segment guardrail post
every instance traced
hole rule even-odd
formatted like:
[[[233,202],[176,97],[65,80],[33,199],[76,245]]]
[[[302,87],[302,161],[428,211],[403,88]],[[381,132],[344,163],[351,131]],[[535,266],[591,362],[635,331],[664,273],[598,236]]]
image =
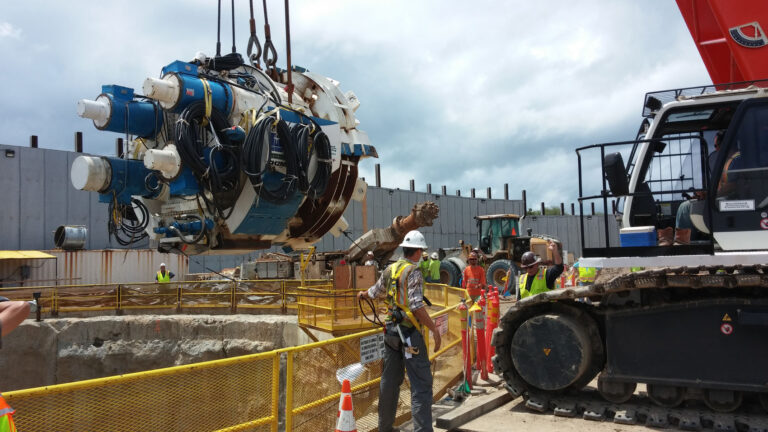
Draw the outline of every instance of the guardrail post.
[[[280,361],[281,355],[279,352],[274,355],[273,363],[272,388],[272,415],[273,419],[272,423],[271,432],[278,432],[280,396],[279,396],[281,372],[280,371]]]
[[[293,352],[291,351],[286,352],[287,357],[286,370],[286,397],[285,420],[285,430],[290,432],[293,428],[293,407],[294,403],[293,398],[293,383],[294,374],[293,367]]]
[[[285,315],[286,313],[287,315],[287,304],[286,287],[285,280],[281,280],[281,313]]]
[[[52,303],[51,308],[51,313],[52,317],[58,317],[59,315],[59,310],[58,299],[59,295],[58,290],[58,286],[53,289]]]
[[[117,300],[116,309],[117,307],[116,314],[119,316],[123,315],[122,302],[122,285],[118,284],[116,288],[116,302]]]
[[[181,314],[182,310],[182,293],[183,285],[180,281],[178,284],[177,282],[177,299],[176,312]]]
[[[232,282],[231,303],[231,313],[237,313],[237,287],[238,285],[237,280],[232,281]]]

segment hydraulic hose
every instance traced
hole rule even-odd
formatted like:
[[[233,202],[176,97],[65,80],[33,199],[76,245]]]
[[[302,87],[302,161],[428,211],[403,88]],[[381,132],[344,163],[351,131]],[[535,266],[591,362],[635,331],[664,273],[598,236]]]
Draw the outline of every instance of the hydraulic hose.
[[[145,205],[139,200],[131,199],[132,206],[121,204],[114,200],[109,203],[109,211],[108,232],[121,246],[127,246],[147,238],[146,228],[149,222],[149,212]],[[141,216],[137,216],[135,208],[139,210]],[[139,219],[142,221],[140,224]]]
[[[194,215],[188,215],[187,218],[199,220],[201,224],[200,230],[190,241],[175,227],[171,225],[167,228],[174,232],[179,238],[183,242],[187,244],[196,244],[200,242],[206,235],[207,229],[205,222],[201,217]]]
[[[284,203],[293,196],[297,188],[299,164],[297,159],[296,148],[290,129],[286,122],[277,118],[275,113],[260,119],[249,132],[243,145],[242,158],[243,168],[260,197],[275,205]],[[274,134],[282,147],[285,164],[285,172],[279,187],[275,189],[270,189],[263,184],[264,176],[270,169],[274,169],[274,156],[270,147]]]
[[[240,159],[237,146],[231,143],[229,137],[224,131],[230,127],[225,115],[216,109],[212,107],[208,126],[203,126],[205,113],[205,104],[202,100],[191,104],[180,114],[175,126],[175,142],[183,164],[189,168],[197,178],[200,185],[210,191],[213,197],[213,206],[221,215],[226,208],[218,203],[220,195],[239,189],[240,173]],[[203,131],[209,130],[215,135],[212,143],[205,142]],[[202,197],[206,199],[203,192]]]
[[[316,199],[322,196],[325,192],[330,178],[331,170],[331,147],[330,142],[326,134],[316,125],[314,125],[314,133],[310,132],[313,128],[309,125],[298,124],[290,128],[297,146],[298,151],[299,173],[299,186],[301,191],[306,194],[311,199]],[[313,153],[316,155],[316,168],[314,174],[310,180],[309,175],[309,169]]]
[[[331,145],[328,137],[318,126],[315,131],[311,136],[311,141],[314,145],[314,150],[317,155],[317,165],[315,174],[309,182],[309,187],[308,196],[314,200],[324,195],[327,187],[330,180],[332,164]]]

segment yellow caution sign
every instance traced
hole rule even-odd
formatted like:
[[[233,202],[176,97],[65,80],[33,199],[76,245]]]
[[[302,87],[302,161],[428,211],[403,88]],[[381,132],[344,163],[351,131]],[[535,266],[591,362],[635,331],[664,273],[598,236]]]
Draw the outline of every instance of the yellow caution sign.
[[[722,321],[727,322],[733,321],[732,320],[731,318],[727,313],[723,316]]]
[[[543,351],[545,354],[545,356],[548,356],[550,354],[551,350],[550,348],[544,348]]]

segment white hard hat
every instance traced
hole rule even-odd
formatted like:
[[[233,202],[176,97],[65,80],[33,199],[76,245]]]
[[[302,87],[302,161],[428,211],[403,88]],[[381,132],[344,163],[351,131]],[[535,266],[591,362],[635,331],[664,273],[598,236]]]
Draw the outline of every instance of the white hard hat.
[[[431,256],[431,259],[436,260],[439,258],[439,257],[437,252],[433,252]]]
[[[417,230],[412,230],[406,234],[403,241],[399,246],[401,247],[405,247],[423,249],[428,249],[425,239],[422,233]]]
[[[374,256],[374,252],[373,251],[369,251],[368,250],[367,255]]]
[[[165,263],[161,263],[160,266],[160,267],[164,267],[167,265]]]

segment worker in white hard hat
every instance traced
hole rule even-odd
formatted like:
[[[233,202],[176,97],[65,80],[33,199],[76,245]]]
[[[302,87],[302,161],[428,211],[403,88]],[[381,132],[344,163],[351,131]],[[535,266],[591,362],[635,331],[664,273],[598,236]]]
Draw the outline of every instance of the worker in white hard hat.
[[[424,276],[427,282],[436,283],[440,283],[440,262],[439,257],[437,252],[433,252],[430,256],[428,269],[428,273]]]
[[[165,262],[160,264],[160,269],[157,273],[155,279],[156,277],[156,282],[161,283],[169,283],[171,278],[172,279],[175,275],[175,274],[166,270],[166,266]]]
[[[384,432],[392,431],[398,405],[400,387],[407,371],[411,390],[411,409],[415,431],[432,431],[432,374],[427,349],[419,327],[426,326],[432,334],[436,353],[441,347],[441,337],[425,306],[423,291],[423,275],[418,266],[418,262],[423,252],[428,248],[423,234],[414,229],[406,234],[401,245],[404,257],[386,268],[374,286],[367,290],[358,293],[358,299],[367,298],[371,299],[385,297],[389,312],[386,321],[385,348],[381,378],[378,414],[378,430]]]
[[[375,259],[375,256],[373,251],[368,251],[366,255],[365,261],[364,264],[366,266],[373,266],[378,272],[378,263]]]

